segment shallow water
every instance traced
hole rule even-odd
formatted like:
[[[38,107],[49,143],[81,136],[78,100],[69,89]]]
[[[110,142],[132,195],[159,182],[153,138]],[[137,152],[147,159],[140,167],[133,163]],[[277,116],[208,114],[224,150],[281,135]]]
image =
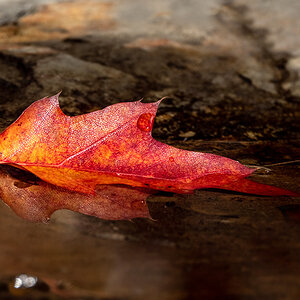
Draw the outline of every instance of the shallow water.
[[[0,299],[84,299],[196,299],[201,296],[206,299],[224,298],[237,299],[250,299],[272,293],[289,295],[288,299],[293,299],[299,295],[298,285],[300,224],[299,219],[299,198],[283,197],[261,197],[221,191],[198,190],[192,195],[179,195],[168,193],[160,193],[149,197],[147,202],[152,219],[134,219],[130,221],[108,221],[65,210],[56,211],[47,224],[28,222],[15,215],[10,208],[1,203],[0,210],[0,267]],[[272,172],[254,177],[258,181],[295,189],[297,183],[295,179],[300,174],[296,166],[277,166]],[[30,287],[13,287],[19,284],[21,273],[38,280]]]

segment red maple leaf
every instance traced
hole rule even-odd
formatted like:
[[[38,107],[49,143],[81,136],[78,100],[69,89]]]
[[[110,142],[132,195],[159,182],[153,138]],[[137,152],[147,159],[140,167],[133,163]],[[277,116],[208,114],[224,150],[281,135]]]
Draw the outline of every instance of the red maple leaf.
[[[244,178],[254,172],[256,168],[250,168],[230,159],[212,154],[189,151],[178,149],[152,139],[151,132],[159,101],[155,103],[129,102],[119,103],[94,112],[73,117],[67,116],[61,111],[58,101],[58,95],[48,98],[44,98],[34,103],[25,110],[19,118],[0,135],[0,163],[12,165],[28,170],[43,180],[57,186],[84,193],[94,193],[96,185],[103,184],[123,184],[133,186],[180,193],[190,192],[196,189],[207,188],[217,188],[264,195],[286,195],[297,196],[295,193],[271,186],[260,184]]]

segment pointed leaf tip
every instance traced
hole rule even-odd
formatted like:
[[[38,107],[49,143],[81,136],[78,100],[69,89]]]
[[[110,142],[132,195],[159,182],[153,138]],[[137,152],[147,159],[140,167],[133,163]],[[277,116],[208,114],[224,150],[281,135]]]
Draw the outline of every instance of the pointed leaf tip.
[[[59,97],[62,92],[63,91],[59,91],[58,93],[48,98],[51,99],[52,101],[52,98],[55,102],[59,103]]]
[[[172,97],[166,96],[162,97],[160,100],[156,101],[159,102],[159,103],[166,99],[170,98]]]
[[[171,98],[167,96],[164,97],[159,100],[158,100],[152,104],[156,104],[158,107],[162,101],[168,98]]]
[[[53,95],[56,96],[58,99],[59,97],[62,92],[62,90],[60,90],[57,94]]]

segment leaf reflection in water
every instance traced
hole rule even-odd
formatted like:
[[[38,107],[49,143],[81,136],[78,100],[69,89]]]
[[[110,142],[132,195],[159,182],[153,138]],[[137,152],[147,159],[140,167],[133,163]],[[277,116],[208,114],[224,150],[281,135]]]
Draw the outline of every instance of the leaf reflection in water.
[[[124,186],[104,185],[98,185],[95,195],[82,194],[57,187],[42,181],[30,173],[8,166],[1,166],[0,171],[0,197],[17,215],[29,221],[36,222],[45,222],[49,221],[51,215],[57,210],[66,209],[97,217],[102,219],[115,220],[120,220],[138,218],[151,218],[149,212],[146,201],[147,197],[151,194],[151,191]]]

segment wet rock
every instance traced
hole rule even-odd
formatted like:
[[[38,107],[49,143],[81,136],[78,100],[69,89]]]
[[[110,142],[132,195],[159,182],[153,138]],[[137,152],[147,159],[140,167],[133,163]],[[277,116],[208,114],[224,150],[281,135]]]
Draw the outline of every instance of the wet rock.
[[[49,95],[54,94],[61,90],[67,99],[63,98],[62,103],[68,112],[78,114],[84,109],[86,109],[92,105],[95,107],[103,107],[111,103],[119,101],[120,97],[124,97],[122,100],[130,99],[132,95],[132,90],[135,88],[136,82],[134,77],[130,75],[113,68],[108,67],[97,63],[88,62],[74,57],[70,55],[61,53],[39,60],[34,70],[34,75],[43,89],[44,93]],[[28,89],[32,89],[29,85]]]

